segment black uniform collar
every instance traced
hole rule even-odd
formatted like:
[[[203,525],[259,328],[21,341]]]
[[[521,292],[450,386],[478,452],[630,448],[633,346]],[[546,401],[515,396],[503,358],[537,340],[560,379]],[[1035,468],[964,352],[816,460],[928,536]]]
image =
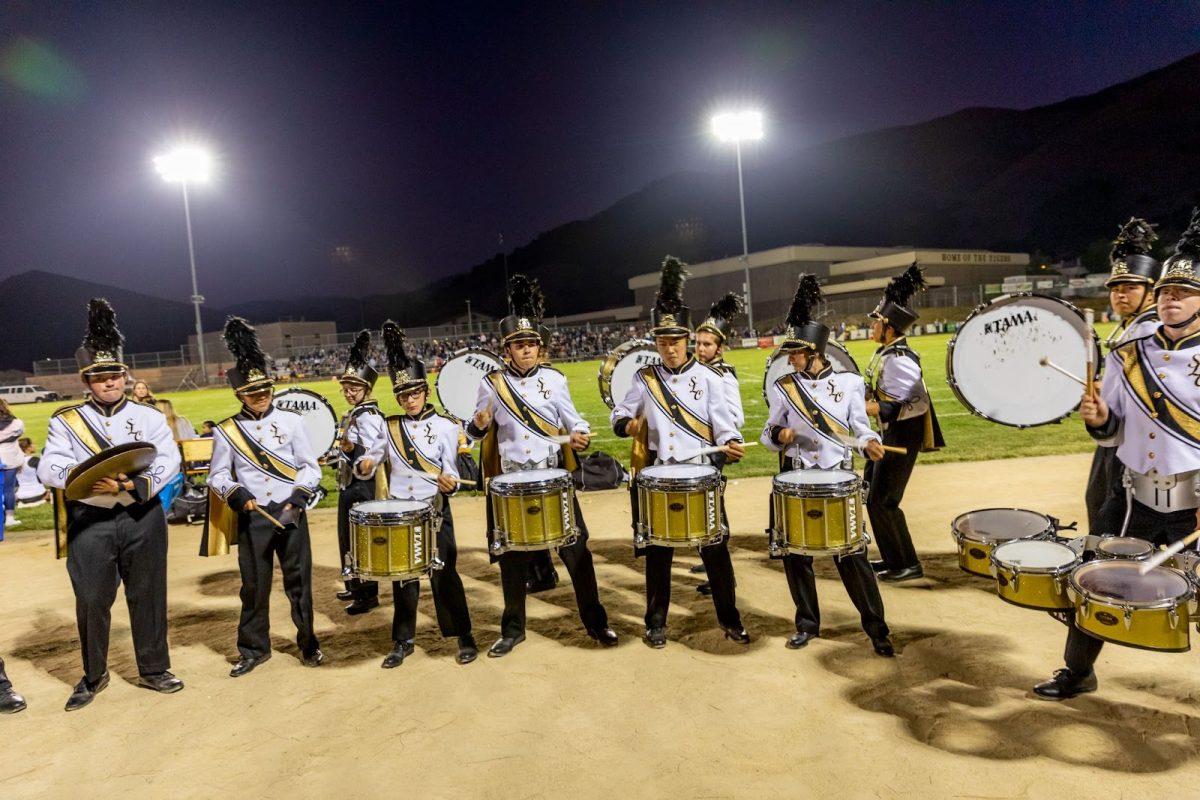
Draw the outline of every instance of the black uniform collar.
[[[112,404],[104,404],[98,401],[94,395],[89,397],[89,403],[98,414],[107,417],[111,417],[123,409],[129,400],[124,396]]]
[[[803,374],[805,378],[812,379],[823,379],[828,377],[833,374],[833,369],[831,365],[826,364],[821,371],[816,374],[814,374],[806,370]]]
[[[412,415],[405,413],[405,418],[411,421],[423,421],[437,415],[436,409],[434,408],[432,404],[427,403],[417,414]]]
[[[371,411],[378,411],[378,401],[373,398],[362,401],[353,407],[352,407],[351,412],[356,414]]]
[[[542,366],[542,364],[537,363],[526,372],[522,372],[516,368],[515,363],[509,362],[506,368],[508,372],[517,377],[522,378],[526,378],[531,376],[537,372]]]
[[[275,409],[273,404],[268,406],[267,410],[260,414],[253,411],[243,404],[237,416],[242,419],[255,420],[260,420],[270,415]]]
[[[670,374],[680,375],[697,363],[694,354],[689,354],[687,360],[679,367],[674,369],[669,367],[664,363],[660,363],[659,367]]]
[[[902,335],[888,343],[879,347],[877,352],[882,353],[886,352],[892,349],[898,349],[902,347],[907,347],[907,335]]]
[[[1165,350],[1182,350],[1200,347],[1200,331],[1173,341],[1164,334],[1164,326],[1160,325],[1154,336],[1158,344]]]

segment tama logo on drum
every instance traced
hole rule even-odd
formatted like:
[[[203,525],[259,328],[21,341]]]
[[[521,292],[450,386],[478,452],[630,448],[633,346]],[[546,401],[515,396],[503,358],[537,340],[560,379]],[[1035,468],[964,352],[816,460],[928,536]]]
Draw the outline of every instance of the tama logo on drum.
[[[480,370],[489,373],[495,370],[495,366],[486,360],[475,356],[469,355],[464,359],[467,364]]]
[[[1006,332],[1011,328],[1030,323],[1036,322],[1037,318],[1032,310],[1025,311],[1007,316],[992,322],[985,323],[984,332],[988,334],[1001,334]]]
[[[285,398],[287,399],[278,399],[275,401],[276,407],[304,414],[318,409],[318,404],[315,400]]]

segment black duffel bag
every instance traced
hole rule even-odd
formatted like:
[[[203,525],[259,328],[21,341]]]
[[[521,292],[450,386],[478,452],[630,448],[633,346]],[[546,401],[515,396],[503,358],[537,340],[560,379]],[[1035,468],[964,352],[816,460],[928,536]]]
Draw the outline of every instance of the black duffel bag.
[[[456,464],[461,480],[465,481],[474,482],[474,486],[467,485],[463,488],[472,489],[482,489],[481,478],[481,471],[478,464],[469,452],[461,452],[457,455]]]
[[[208,487],[185,482],[182,489],[172,502],[167,514],[167,521],[171,524],[197,524],[203,522],[207,517]]]
[[[611,455],[602,451],[598,451],[578,458],[579,468],[571,473],[575,486],[582,491],[602,490],[618,488],[629,477],[621,463]]]

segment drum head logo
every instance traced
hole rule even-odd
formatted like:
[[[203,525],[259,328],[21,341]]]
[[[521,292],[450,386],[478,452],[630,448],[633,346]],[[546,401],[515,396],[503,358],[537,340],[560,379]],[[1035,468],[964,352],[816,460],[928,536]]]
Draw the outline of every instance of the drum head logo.
[[[1007,332],[1010,328],[1037,321],[1037,317],[1034,315],[1032,310],[1026,310],[999,319],[995,321],[985,323],[984,330],[985,334],[1001,334]]]
[[[1118,622],[1117,617],[1107,612],[1101,611],[1096,613],[1095,618],[1097,622],[1107,626],[1115,626]]]

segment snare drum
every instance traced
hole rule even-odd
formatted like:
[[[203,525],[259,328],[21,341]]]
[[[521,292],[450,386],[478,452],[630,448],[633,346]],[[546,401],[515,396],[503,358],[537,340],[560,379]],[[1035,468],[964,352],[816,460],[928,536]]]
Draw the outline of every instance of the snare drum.
[[[481,380],[493,371],[504,369],[501,359],[489,351],[482,349],[464,349],[455,353],[439,370],[435,383],[435,388],[439,402],[448,414],[462,422],[468,421],[474,414]]]
[[[360,578],[402,581],[419,578],[442,566],[437,557],[436,535],[440,520],[429,503],[413,500],[378,500],[357,503],[349,510],[351,572]]]
[[[960,567],[966,572],[985,577],[992,577],[990,557],[994,547],[1007,541],[1021,539],[1042,539],[1050,537],[1055,533],[1055,526],[1050,518],[1037,512],[1021,509],[992,508],[968,512],[957,517],[952,523],[952,534],[958,546]]]
[[[1089,562],[1077,568],[1070,576],[1068,590],[1076,609],[1075,624],[1082,630],[1106,641],[1127,646],[1166,652],[1184,652],[1190,648],[1189,619],[1196,612],[1192,583],[1181,572],[1165,567],[1155,567],[1144,575],[1140,574],[1141,564],[1123,558]]]
[[[852,471],[837,469],[800,469],[776,475],[773,480],[772,497],[775,525],[768,533],[768,545],[771,556],[792,554],[811,555],[840,555],[863,550],[869,541],[865,534],[865,520],[861,478]]]
[[[1155,547],[1149,542],[1135,537],[1103,537],[1097,543],[1095,549],[1095,555],[1097,559],[1126,559],[1140,561],[1148,560],[1153,555]]]
[[[602,363],[598,375],[598,384],[601,397],[609,408],[613,408],[616,402],[622,401],[633,385],[636,373],[645,366],[661,364],[661,359],[654,345],[642,340],[630,340],[613,349]]]
[[[573,543],[578,534],[574,509],[574,487],[569,473],[562,469],[538,469],[503,474],[489,479],[487,490],[493,512],[494,525],[491,551],[497,555],[510,550],[531,551],[555,549]]]
[[[702,546],[720,541],[725,532],[720,515],[722,484],[720,472],[712,465],[690,464],[658,464],[641,469],[636,478],[639,518],[634,544],[639,547],[654,545],[671,547]]]
[[[991,571],[997,580],[999,597],[1010,603],[1027,608],[1049,611],[1071,609],[1073,604],[1066,591],[1069,574],[1080,564],[1081,559],[1072,548],[1060,542],[1045,540],[1013,540],[997,545],[990,555]]]

